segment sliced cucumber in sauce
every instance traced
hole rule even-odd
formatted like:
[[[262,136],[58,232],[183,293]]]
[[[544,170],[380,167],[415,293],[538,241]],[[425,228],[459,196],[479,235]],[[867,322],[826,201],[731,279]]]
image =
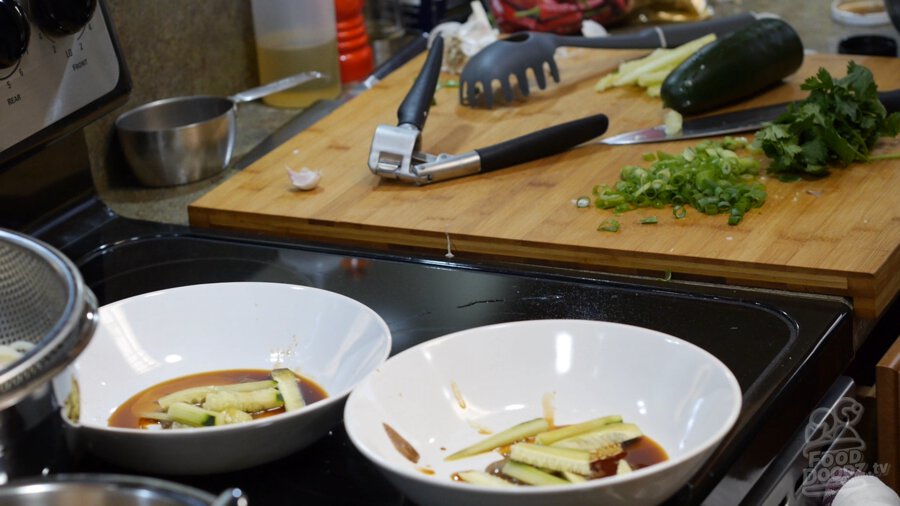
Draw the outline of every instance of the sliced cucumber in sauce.
[[[300,409],[307,406],[299,385],[297,376],[290,370],[285,368],[281,368],[272,370],[272,378],[277,382],[277,386],[283,399],[284,406],[286,411],[292,411]]]

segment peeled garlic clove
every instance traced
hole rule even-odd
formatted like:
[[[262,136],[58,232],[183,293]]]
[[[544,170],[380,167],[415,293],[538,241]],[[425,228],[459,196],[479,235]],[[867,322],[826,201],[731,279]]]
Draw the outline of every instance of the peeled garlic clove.
[[[320,171],[313,171],[306,168],[301,168],[300,171],[295,171],[286,166],[286,168],[293,186],[301,190],[311,190],[316,188],[321,177]]]

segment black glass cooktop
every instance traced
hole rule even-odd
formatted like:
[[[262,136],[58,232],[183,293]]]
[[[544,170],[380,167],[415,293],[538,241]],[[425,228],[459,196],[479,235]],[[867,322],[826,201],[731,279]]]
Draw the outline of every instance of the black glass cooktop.
[[[270,281],[306,285],[341,293],[368,305],[386,320],[393,335],[393,354],[439,335],[477,326],[525,319],[572,318],[611,321],[647,327],[677,336],[709,350],[733,370],[744,392],[744,406],[737,426],[707,467],[671,503],[698,505],[711,489],[730,479],[746,479],[732,474],[765,466],[769,456],[754,456],[754,447],[779,446],[844,368],[851,357],[850,307],[838,299],[643,278],[621,277],[582,271],[460,261],[456,258],[391,255],[134,221],[116,218],[82,237],[62,239],[60,247],[76,262],[101,305],[145,292],[189,284],[234,281]],[[351,445],[340,424],[316,444],[285,459],[245,471],[209,476],[158,476],[215,492],[235,486],[245,489],[253,505],[291,503],[314,505],[394,505],[409,504]],[[85,454],[74,457],[68,470],[128,473]],[[777,425],[770,415],[789,403],[794,416],[779,411]]]

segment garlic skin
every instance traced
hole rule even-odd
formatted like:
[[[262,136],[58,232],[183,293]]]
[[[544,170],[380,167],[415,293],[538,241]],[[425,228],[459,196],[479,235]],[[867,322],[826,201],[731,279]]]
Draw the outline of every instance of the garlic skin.
[[[305,167],[302,168],[298,171],[293,171],[290,167],[286,167],[291,183],[297,189],[304,191],[308,191],[316,188],[321,177],[320,171],[312,171]]]
[[[664,131],[667,136],[676,136],[682,133],[683,121],[683,115],[672,109],[665,109],[664,114]]]
[[[452,21],[439,24],[429,32],[428,47],[430,48],[433,41],[437,36],[442,36],[445,41],[442,70],[454,74],[460,74],[467,61],[485,47],[498,39],[499,31],[491,27],[486,11],[480,1],[470,1],[472,12],[465,23]]]

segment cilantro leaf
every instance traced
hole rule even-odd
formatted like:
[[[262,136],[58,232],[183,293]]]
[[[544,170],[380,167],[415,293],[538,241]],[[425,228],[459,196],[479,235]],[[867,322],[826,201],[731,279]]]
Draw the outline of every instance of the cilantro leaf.
[[[790,105],[787,111],[770,124],[757,132],[755,144],[772,160],[768,172],[788,174],[826,175],[830,166],[867,161],[872,147],[879,138],[897,136],[900,132],[900,113],[888,114],[878,98],[877,87],[869,69],[850,60],[845,77],[835,79],[824,67],[803,82],[800,88],[810,93],[805,99]]]

